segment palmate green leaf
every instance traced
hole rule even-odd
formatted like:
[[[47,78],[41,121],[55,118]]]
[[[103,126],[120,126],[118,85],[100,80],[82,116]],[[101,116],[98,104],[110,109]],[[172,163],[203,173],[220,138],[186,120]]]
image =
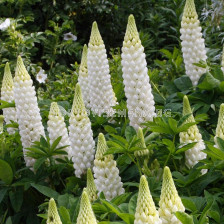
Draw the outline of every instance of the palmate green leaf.
[[[50,151],[53,152],[55,150],[62,138],[62,136],[61,136],[57,138],[52,144],[50,148]]]
[[[7,108],[15,107],[15,102],[13,101],[14,102],[9,102],[1,100],[0,101],[1,105],[0,106],[1,111],[2,109]]]
[[[111,200],[111,204],[112,203],[118,206],[119,205],[127,201],[127,200],[130,196],[132,194],[130,191],[129,193],[125,193],[121,195],[117,196]]]
[[[113,138],[119,141],[119,142],[125,144],[123,145],[127,144],[127,140],[124,138],[120,136],[112,134],[110,134]]]
[[[187,151],[187,150],[192,148],[198,143],[196,142],[192,142],[194,143],[190,143],[179,148],[175,153],[176,154],[177,154]]]
[[[190,128],[188,127],[190,127],[198,123],[196,122],[190,122],[182,125],[178,128],[178,132],[176,133],[185,132]]]
[[[125,223],[129,224],[133,224],[134,222],[134,215],[126,213],[122,213],[120,209],[115,205],[108,201],[101,199],[100,201],[106,206],[114,213],[118,215]]]
[[[40,144],[42,147],[49,148],[50,146],[49,140],[48,136],[46,140],[42,135],[40,139]]]
[[[165,144],[170,152],[173,153],[175,152],[175,145],[171,140],[167,139],[163,139],[162,141],[164,145]]]
[[[177,125],[177,121],[175,119],[171,118],[169,118],[168,121],[168,123],[170,127],[173,132],[174,133],[178,133]]]
[[[110,140],[111,141],[107,141],[108,148],[109,147],[114,147],[121,148],[119,147],[124,148],[125,148],[122,142],[120,145],[120,142],[118,143],[114,141]]]
[[[224,152],[221,150],[217,148],[216,148],[213,146],[209,144],[207,145],[208,147],[209,148],[202,151],[214,158],[220,160],[224,160]]]
[[[180,120],[178,122],[177,126],[178,128],[183,125],[186,120],[191,116],[191,114],[187,114],[187,115],[182,116]]]
[[[176,212],[175,213],[176,217],[183,223],[181,224],[194,224],[193,217],[184,212],[178,211]]]

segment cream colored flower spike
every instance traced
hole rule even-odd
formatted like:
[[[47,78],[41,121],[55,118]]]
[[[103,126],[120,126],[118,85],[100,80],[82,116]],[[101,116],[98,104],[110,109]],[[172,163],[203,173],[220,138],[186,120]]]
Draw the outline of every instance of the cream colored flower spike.
[[[14,101],[14,85],[12,75],[10,70],[9,63],[6,63],[2,84],[1,93],[1,100],[5,101],[10,102]],[[15,122],[17,122],[16,112],[16,108],[5,108],[3,109],[3,113],[5,120],[6,124],[11,124],[11,120]],[[7,131],[11,134],[12,134],[17,130],[14,128],[7,128]]]
[[[0,135],[3,131],[3,127],[4,117],[3,115],[0,115]]]
[[[97,198],[97,189],[95,184],[94,179],[92,172],[90,168],[88,168],[87,173],[87,188],[86,188],[89,198],[91,202],[96,200]]]
[[[61,147],[64,146],[69,145],[68,147],[64,148],[64,150],[68,153],[68,157],[70,157],[70,147],[70,143],[68,133],[65,122],[64,123],[64,118],[61,113],[59,109],[58,105],[56,102],[51,103],[51,104],[47,125],[48,123],[48,127],[47,129],[49,133],[50,143],[51,145],[58,137],[62,136],[61,140],[59,143],[57,147]],[[64,155],[60,156],[55,157],[57,158],[64,158]]]
[[[109,69],[109,65],[106,52],[105,46],[101,36],[96,22],[94,22],[92,28],[90,40],[88,46],[87,60],[88,72],[89,87],[90,105],[92,112],[100,116],[104,113],[106,113],[108,117],[114,114],[112,107],[116,105],[116,99],[111,83]]]
[[[217,137],[218,137],[224,140],[224,104],[223,102],[220,106],[218,121],[216,130],[216,134],[214,140],[216,144],[216,147],[218,147],[217,141]]]
[[[60,217],[58,213],[56,204],[53,198],[51,198],[49,202],[48,211],[47,224],[62,224],[61,219],[60,221]]]
[[[180,143],[186,144],[194,142],[197,142],[197,144],[192,148],[186,151],[185,152],[185,161],[186,165],[188,168],[192,168],[195,165],[201,160],[206,158],[206,154],[203,152],[201,151],[205,149],[205,145],[201,135],[198,129],[197,125],[192,125],[194,126],[189,127],[187,131],[188,132],[181,132],[180,135]],[[183,101],[183,116],[188,115],[186,114],[191,114],[189,118],[185,121],[186,123],[195,122],[194,115],[193,117],[192,111],[190,106],[189,101],[187,96],[184,96]],[[203,170],[202,173],[205,173],[206,171],[207,170]]]
[[[162,222],[160,218],[159,219],[159,215],[158,211],[157,211],[153,200],[149,189],[148,183],[144,175],[142,175],[140,180],[139,191],[138,195],[136,211],[135,215],[135,219],[134,224],[162,224]]]
[[[130,125],[134,127],[137,131],[141,124],[147,121],[151,121],[156,116],[155,112],[154,99],[149,81],[148,71],[147,67],[146,58],[143,47],[141,43],[135,22],[134,15],[129,15],[128,22],[123,44],[121,58],[122,56],[122,62],[121,60],[123,76],[125,88],[125,94],[127,101],[128,114],[130,121]]]
[[[140,142],[136,145],[139,147],[144,148],[143,150],[135,151],[134,154],[137,158],[137,156],[140,157],[148,156],[149,155],[149,151],[146,147],[146,146],[143,133],[142,128],[139,127],[137,134],[138,139],[140,139]]]
[[[93,139],[93,133],[91,127],[91,123],[87,115],[87,114],[83,100],[82,95],[81,89],[79,84],[76,85],[76,86],[74,99],[70,118],[69,123],[69,136],[71,147],[70,153],[69,153],[72,158],[73,164],[75,171],[75,175],[80,178],[82,174],[86,173],[87,169],[91,167],[94,159],[94,157],[95,149],[94,151],[95,143]]]
[[[97,189],[100,192],[98,193],[103,192],[107,200],[110,200],[116,196],[120,195],[124,193],[123,184],[119,175],[119,171],[117,167],[116,166],[116,162],[113,158],[113,155],[108,155],[104,156],[104,154],[107,150],[108,149],[104,135],[101,132],[98,137],[97,151],[95,157],[93,170],[94,172],[95,182]]]
[[[88,194],[85,188],[84,189],[81,198],[80,208],[79,213],[76,224],[97,224],[97,220],[96,219],[89,199]]]
[[[162,220],[162,224],[181,224],[181,220],[180,222],[176,217],[174,213],[178,211],[182,211],[183,212],[185,211],[185,207],[184,207],[176,189],[169,167],[165,166],[167,167],[164,168],[163,179],[161,194],[159,204],[160,208],[159,209],[159,213],[160,217]]]
[[[185,66],[186,73],[190,78],[192,82],[193,85],[196,86],[202,74],[206,73],[206,69],[205,69],[192,64],[197,63],[201,60],[206,61],[207,58],[206,53],[204,41],[201,31],[202,30],[195,7],[194,0],[186,0],[186,2],[181,23],[181,30],[180,28],[181,37],[182,43],[181,41],[183,55]]]
[[[33,82],[28,73],[23,63],[22,58],[18,56],[16,69],[14,81],[14,93],[16,109],[17,116],[19,127],[19,131],[21,138],[21,140],[23,147],[24,158],[27,166],[33,166],[35,160],[31,158],[26,156],[27,148],[31,146],[34,141],[39,141],[41,136],[45,136],[44,128],[41,121],[42,119],[40,115],[40,111],[38,107],[37,99],[35,89],[33,85]]]
[[[83,98],[86,108],[90,108],[90,101],[89,84],[88,72],[87,65],[87,54],[88,50],[87,45],[84,45],[83,49],[81,62],[79,72],[78,81],[81,87],[82,92],[83,96]]]

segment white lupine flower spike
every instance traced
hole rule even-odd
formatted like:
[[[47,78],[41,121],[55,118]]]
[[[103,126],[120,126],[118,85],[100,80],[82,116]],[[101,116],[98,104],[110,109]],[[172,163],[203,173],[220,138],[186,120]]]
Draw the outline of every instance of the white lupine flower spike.
[[[0,135],[3,131],[3,130],[4,116],[2,115],[0,115]]]
[[[90,97],[89,80],[88,76],[87,61],[87,54],[88,50],[87,45],[84,45],[83,49],[81,62],[80,66],[79,71],[78,81],[81,87],[83,98],[86,108],[90,108]]]
[[[69,146],[63,149],[68,153],[68,157],[70,153],[70,143],[68,133],[65,122],[64,123],[64,118],[61,113],[59,109],[58,104],[55,102],[54,101],[51,105],[49,114],[48,119],[48,123],[47,121],[48,126],[47,130],[48,130],[50,140],[50,144],[52,144],[58,137],[62,136],[62,137],[57,147],[62,147],[67,145]],[[64,155],[62,156],[57,156],[57,158],[59,157],[63,158],[64,156]]]
[[[48,211],[47,224],[62,224],[60,217],[58,213],[56,204],[53,198],[51,198],[49,202]]]
[[[186,2],[181,23],[181,27],[180,31],[181,35],[180,39],[182,40],[181,45],[182,45],[182,49],[184,61],[186,73],[190,78],[192,82],[193,85],[196,86],[202,74],[206,73],[206,69],[205,69],[192,64],[197,63],[201,60],[206,61],[207,58],[204,40],[202,37],[202,33],[201,31],[202,29],[199,22],[197,12],[196,12],[194,0],[186,0]]]
[[[1,94],[1,100],[8,101],[6,102],[10,102],[14,101],[14,85],[12,75],[10,70],[9,63],[6,63],[6,65],[4,71],[4,75],[2,83]],[[11,124],[11,121],[17,122],[16,109],[17,108],[4,108],[3,111],[3,116],[4,114],[6,124]],[[14,133],[16,129],[14,128],[7,128],[7,131],[11,134],[13,134]]]
[[[222,58],[221,65],[221,69],[223,72],[224,75],[224,45],[223,45]]]
[[[217,147],[218,147],[217,140],[216,141],[217,137],[218,137],[224,140],[224,104],[223,102],[220,106],[218,121],[216,129],[216,134],[214,140],[216,145],[214,146]]]
[[[85,188],[84,189],[81,198],[79,214],[78,215],[76,224],[97,224],[97,220],[96,219],[89,199],[88,194]]]
[[[136,209],[135,218],[134,224],[162,224],[162,222],[160,218],[159,219],[159,215],[158,211],[157,211],[153,200],[149,189],[148,183],[145,176],[143,175],[142,175],[140,180],[139,191],[137,201],[137,205]]]
[[[93,22],[92,29],[90,39],[88,46],[87,63],[88,69],[88,73],[90,97],[90,104],[91,110],[99,116],[100,116],[104,113],[106,113],[108,117],[114,113],[112,107],[116,105],[116,99],[114,91],[113,91],[110,78],[109,67],[105,46],[101,36],[96,22]]]
[[[154,99],[149,81],[148,71],[147,67],[146,58],[143,47],[141,43],[135,22],[134,15],[129,15],[128,22],[123,44],[121,58],[122,56],[122,66],[123,76],[125,88],[125,93],[127,100],[128,115],[130,120],[130,125],[134,127],[137,131],[141,123],[143,123],[150,120],[151,122],[156,115],[155,112]]]
[[[205,145],[201,135],[196,124],[192,126],[188,128],[189,129],[185,132],[181,132],[180,135],[180,143],[186,144],[194,142],[198,142],[192,148],[186,151],[185,152],[185,161],[186,165],[188,168],[192,168],[195,165],[201,160],[206,158],[206,154],[203,152],[201,151],[205,149]],[[187,96],[184,96],[183,101],[183,116],[187,115],[188,114],[192,114],[187,119],[185,122],[189,123],[191,122],[195,122],[194,116],[193,116],[189,101]],[[207,170],[202,170],[202,173],[205,173],[206,171]]]
[[[88,168],[87,173],[87,188],[86,188],[89,198],[91,202],[96,200],[97,198],[97,189],[95,184],[94,179],[92,172],[90,168]]]
[[[14,81],[14,93],[16,109],[17,116],[19,127],[19,132],[21,137],[21,141],[23,146],[24,158],[27,166],[33,166],[35,160],[31,158],[26,156],[27,148],[31,146],[34,141],[39,141],[41,136],[45,136],[44,128],[41,121],[42,119],[40,115],[40,111],[38,107],[37,99],[35,89],[33,85],[33,82],[24,65],[21,57],[18,56],[16,69]]]
[[[177,219],[174,213],[178,211],[182,211],[183,212],[185,211],[185,207],[184,207],[176,189],[169,167],[166,166],[164,169],[162,187],[160,199],[159,204],[160,208],[159,209],[159,214],[162,221],[162,224],[181,224],[182,222]]]
[[[73,164],[75,171],[75,175],[80,178],[82,174],[86,173],[86,170],[91,167],[94,159],[94,157],[95,149],[94,151],[95,143],[93,139],[93,133],[91,127],[91,123],[87,115],[86,109],[83,100],[82,95],[81,88],[79,84],[76,85],[76,86],[74,99],[72,108],[71,115],[69,122],[70,123],[69,130],[69,137],[71,146],[70,155],[72,158]]]
[[[104,154],[107,150],[108,149],[104,135],[101,132],[98,137],[97,151],[95,157],[93,170],[94,172],[95,182],[97,189],[100,192],[98,193],[103,192],[107,200],[110,200],[115,197],[124,193],[123,184],[119,175],[119,171],[117,167],[116,166],[116,162],[113,158],[113,155],[108,155],[104,156]]]

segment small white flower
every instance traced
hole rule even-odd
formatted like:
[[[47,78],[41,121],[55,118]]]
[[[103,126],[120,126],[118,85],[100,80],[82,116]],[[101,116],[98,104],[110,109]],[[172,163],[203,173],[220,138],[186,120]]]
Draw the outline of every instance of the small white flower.
[[[45,81],[47,78],[47,74],[45,74],[43,69],[41,68],[39,72],[37,73],[36,80],[40,83],[45,83]]]
[[[76,41],[77,40],[77,36],[73,35],[70,31],[69,33],[64,34],[64,40],[67,40],[65,41],[70,40]]]
[[[0,30],[5,31],[10,25],[10,20],[8,17],[4,22],[0,24]]]

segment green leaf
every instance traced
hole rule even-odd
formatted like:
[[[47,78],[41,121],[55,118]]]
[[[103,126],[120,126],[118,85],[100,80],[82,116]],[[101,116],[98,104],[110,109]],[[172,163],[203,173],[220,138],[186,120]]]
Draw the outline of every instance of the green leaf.
[[[0,160],[0,179],[8,185],[12,183],[13,177],[13,172],[11,166],[5,161],[1,159]]]
[[[196,142],[192,142],[194,143],[190,143],[186,145],[185,145],[177,150],[175,153],[176,154],[177,154],[187,151],[187,150],[192,148],[198,143]]]
[[[175,212],[176,217],[183,223],[181,224],[194,224],[192,216],[189,215],[184,212],[176,211],[178,212]]]
[[[54,151],[61,140],[62,136],[59,137],[52,143],[51,148],[51,152],[53,152]]]
[[[8,190],[7,188],[4,188],[0,190],[0,205],[1,203],[4,198],[4,197],[6,194]]]
[[[33,187],[38,191],[44,195],[50,198],[53,198],[57,200],[57,199],[59,195],[59,193],[55,191],[48,187],[40,185],[33,183],[31,183],[32,188]]]
[[[162,141],[164,145],[165,144],[170,152],[173,153],[175,152],[175,146],[173,142],[171,140],[167,139],[163,139]]]
[[[45,162],[46,158],[44,157],[42,158],[40,158],[35,161],[34,166],[34,170],[38,170],[41,165]]]
[[[112,203],[118,206],[119,205],[125,202],[132,193],[130,191],[129,193],[125,193],[121,195],[117,196],[111,200],[111,204]]]
[[[136,193],[136,194],[132,196],[129,202],[128,208],[129,212],[129,214],[133,214],[134,216],[136,209],[137,201],[138,193]]]
[[[205,90],[211,90],[217,87],[219,87],[219,86],[221,82],[217,79],[212,76],[211,73],[207,72],[204,79],[203,80],[198,86],[198,88]]]
[[[19,212],[20,209],[22,205],[23,201],[23,189],[21,188],[17,188],[15,192],[11,191],[9,192],[9,196],[11,204],[15,212]]]
[[[204,152],[212,157],[213,157],[219,160],[224,160],[224,153],[223,151],[219,149],[214,147],[215,146],[209,145],[208,144],[208,149],[202,151]]]
[[[61,218],[62,223],[65,224],[71,224],[70,215],[68,210],[63,206],[62,205],[59,209],[59,213]]]
[[[125,136],[128,142],[131,140],[134,135],[136,135],[136,132],[134,128],[130,126],[127,126],[125,130]]]
[[[120,209],[116,206],[112,204],[112,203],[105,200],[101,199],[101,202],[109,208],[110,208],[111,211],[116,214],[124,221],[125,221],[125,223],[129,224],[133,224],[134,222],[134,215],[126,213],[121,213]]]
[[[189,77],[187,76],[181,76],[181,77],[174,80],[174,83],[179,90],[181,91],[190,90],[188,89],[192,88],[192,83]]]
[[[181,199],[184,206],[184,207],[192,212],[194,212],[198,211],[197,207],[194,202],[191,198],[183,197]]]

